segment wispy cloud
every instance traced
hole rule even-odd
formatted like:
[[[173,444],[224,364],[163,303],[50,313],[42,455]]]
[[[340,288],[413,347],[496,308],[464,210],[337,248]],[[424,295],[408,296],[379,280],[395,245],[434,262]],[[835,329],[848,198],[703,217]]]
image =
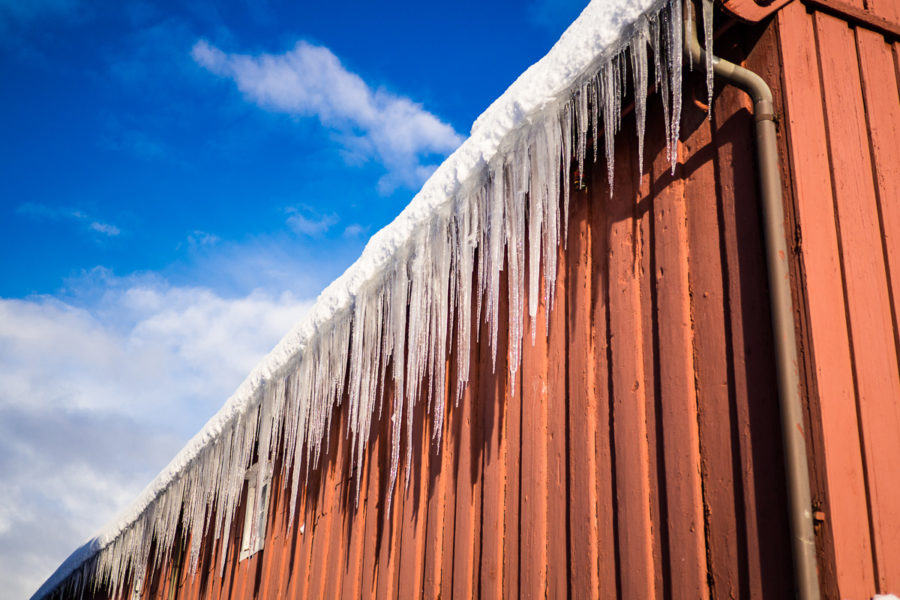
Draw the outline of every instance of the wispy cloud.
[[[359,75],[347,70],[328,48],[301,41],[291,50],[282,54],[247,55],[227,53],[201,39],[193,46],[192,55],[196,62],[214,74],[232,79],[247,100],[266,110],[301,117],[315,117],[324,126],[337,133],[336,139],[345,149],[347,162],[358,162],[360,157],[378,160],[388,171],[380,183],[381,192],[388,192],[399,186],[417,187],[433,171],[434,165],[429,162],[436,155],[445,156],[461,143],[462,137],[449,125],[410,99],[381,89],[372,89]]]
[[[93,221],[91,221],[89,227],[91,230],[109,236],[117,236],[121,233],[118,227],[110,224]]]
[[[194,248],[198,247],[213,246],[221,241],[217,235],[200,230],[194,230],[187,238],[187,242],[190,247]]]
[[[345,227],[343,234],[344,237],[350,238],[359,236],[366,231],[368,228],[361,225],[362,224],[354,223]]]
[[[319,215],[307,209],[303,210],[292,207],[285,210],[289,215],[286,222],[291,229],[296,233],[313,237],[322,235],[338,222],[337,216],[333,214]]]
[[[252,367],[312,304],[289,293],[275,295],[259,291],[235,298],[223,297],[207,288],[174,286],[158,276],[117,277],[100,268],[71,283],[65,298],[40,296],[17,300],[0,298],[0,474],[0,580],[11,597],[28,597],[65,557],[130,502],[231,393]]]
[[[60,207],[50,207],[42,204],[32,203],[24,203],[18,207],[17,213],[39,219],[45,219],[57,221],[69,221],[80,224],[89,231],[109,237],[115,237],[120,235],[121,231],[117,226],[97,220],[80,210]]]

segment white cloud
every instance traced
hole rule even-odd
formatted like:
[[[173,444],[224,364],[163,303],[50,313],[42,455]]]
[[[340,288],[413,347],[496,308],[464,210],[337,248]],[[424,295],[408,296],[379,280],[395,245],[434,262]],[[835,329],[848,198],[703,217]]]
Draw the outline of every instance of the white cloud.
[[[357,223],[354,223],[349,225],[345,228],[343,233],[344,237],[351,238],[359,236],[368,229]]]
[[[257,291],[240,298],[225,298],[203,287],[174,287],[161,278],[148,276],[119,278],[99,269],[74,283],[66,298],[40,296],[24,299],[0,299],[0,580],[11,597],[27,597],[77,547],[128,503],[220,406],[252,367],[312,304],[287,293],[275,295]]]
[[[195,247],[214,246],[222,240],[217,235],[200,230],[194,230],[187,238],[188,245],[193,248]]]
[[[117,236],[121,233],[118,227],[110,224],[94,221],[90,223],[89,228],[94,231],[110,236]]]
[[[309,211],[302,212],[295,208],[288,208],[287,211],[289,215],[286,222],[293,231],[297,233],[309,236],[318,236],[328,231],[332,226],[338,222],[337,216],[333,214],[321,215],[310,214]]]
[[[42,204],[32,203],[24,203],[18,207],[18,213],[38,219],[45,219],[59,221],[70,221],[81,224],[88,230],[109,237],[116,237],[122,232],[117,226],[99,221],[94,219],[80,210],[62,207],[50,207]]]
[[[345,147],[345,158],[352,163],[358,162],[360,157],[375,158],[387,168],[388,172],[380,186],[384,193],[400,185],[415,187],[421,184],[435,166],[422,163],[434,155],[446,156],[461,143],[462,137],[450,126],[408,98],[380,89],[373,90],[360,76],[347,70],[329,49],[301,41],[290,51],[276,55],[264,53],[257,55],[228,54],[202,40],[193,45],[192,56],[196,62],[214,74],[232,79],[246,99],[267,110],[302,117],[315,117],[326,127],[337,133],[336,139]]]

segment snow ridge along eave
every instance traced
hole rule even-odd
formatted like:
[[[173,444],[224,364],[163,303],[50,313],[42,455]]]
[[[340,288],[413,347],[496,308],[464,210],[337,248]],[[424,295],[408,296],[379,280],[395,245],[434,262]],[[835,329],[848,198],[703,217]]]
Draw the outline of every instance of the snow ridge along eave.
[[[169,557],[178,523],[190,532],[191,568],[196,569],[203,536],[227,537],[255,440],[260,445],[259,481],[272,474],[270,454],[283,453],[284,485],[291,485],[291,515],[300,483],[301,468],[315,468],[334,409],[345,394],[349,399],[348,429],[356,470],[362,462],[374,410],[385,400],[392,411],[390,500],[398,472],[401,422],[406,417],[410,436],[414,403],[428,400],[439,437],[444,413],[445,360],[452,335],[460,347],[455,385],[457,401],[468,380],[469,326],[473,315],[489,323],[488,339],[496,354],[500,272],[506,260],[509,281],[510,351],[513,358],[521,357],[523,313],[537,314],[539,279],[556,280],[555,249],[565,235],[569,188],[569,160],[586,161],[587,134],[594,131],[594,161],[597,157],[597,130],[603,131],[611,187],[613,170],[612,141],[620,123],[627,71],[631,71],[640,143],[642,147],[650,59],[665,108],[671,157],[674,165],[681,98],[681,0],[593,0],[544,58],[524,72],[474,123],[470,137],[438,168],[398,218],[371,238],[358,261],[322,292],[312,309],[255,368],[223,406],[125,511],[70,556],[32,597],[38,599],[104,582],[116,596],[131,579],[142,578],[148,563]],[[389,398],[376,397],[389,377],[396,392]],[[509,360],[512,373],[518,368],[517,360]]]

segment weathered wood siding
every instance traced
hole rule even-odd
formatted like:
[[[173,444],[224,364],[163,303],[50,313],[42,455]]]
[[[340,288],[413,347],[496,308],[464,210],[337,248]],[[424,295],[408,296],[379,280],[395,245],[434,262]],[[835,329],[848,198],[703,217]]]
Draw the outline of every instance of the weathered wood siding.
[[[611,197],[601,162],[574,176],[587,187],[572,196],[566,246],[558,251],[560,268],[552,307],[540,306],[534,345],[527,321],[523,361],[514,383],[508,378],[505,329],[496,368],[485,340],[473,347],[471,382],[459,405],[450,407],[440,452],[431,444],[433,432],[421,427],[414,436],[413,469],[408,489],[401,483],[387,511],[388,410],[372,435],[357,508],[354,479],[349,478],[343,415],[335,419],[330,448],[320,472],[311,473],[289,529],[286,493],[276,478],[266,549],[245,561],[236,560],[241,516],[237,517],[222,577],[217,573],[221,545],[206,544],[200,573],[178,575],[179,598],[378,597],[506,597],[663,598],[790,597],[792,586],[766,280],[753,159],[752,121],[745,96],[728,88],[718,95],[712,121],[691,96],[706,97],[701,77],[688,82],[679,166],[671,175],[665,153],[660,99],[652,99],[643,176],[639,178],[633,117],[627,117],[616,147],[616,185]],[[169,566],[145,585],[145,598],[168,590],[173,571]],[[425,422],[425,406],[420,402],[417,423]]]
[[[845,0],[821,6],[793,2],[777,15],[784,84],[784,116],[799,252],[799,293],[804,309],[811,416],[819,427],[812,430],[819,504],[824,518],[820,526],[820,563],[835,598],[870,598],[876,591],[900,593],[900,370],[898,366],[898,312],[900,295],[900,94],[898,90],[898,37],[883,30],[881,19],[900,33],[900,3],[893,0]],[[853,15],[871,18],[872,26],[867,26]]]
[[[247,560],[237,561],[242,515],[238,513],[221,574],[222,543],[205,539],[198,573],[164,564],[144,584],[142,597],[215,598],[535,598],[776,598],[794,595],[763,246],[756,186],[752,116],[745,94],[719,84],[711,120],[702,105],[706,95],[702,73],[687,79],[678,168],[671,174],[666,157],[659,96],[651,100],[643,174],[639,176],[633,115],[628,115],[616,143],[616,187],[610,196],[602,161],[570,176],[586,185],[573,196],[552,307],[541,304],[533,344],[528,320],[521,368],[510,382],[505,327],[496,364],[484,339],[473,347],[470,383],[458,406],[450,405],[439,450],[428,425],[415,431],[412,474],[407,488],[405,464],[388,508],[389,409],[373,429],[361,482],[350,476],[344,412],[334,419],[330,446],[319,470],[310,473],[289,528],[288,497],[276,474],[265,549]],[[900,589],[900,388],[897,315],[900,280],[900,46],[896,40],[794,1],[766,25],[734,27],[718,39],[716,51],[761,73],[774,89],[779,117],[788,224],[795,253],[793,271],[804,397],[806,401],[821,580],[826,598],[860,598]],[[858,9],[897,23],[898,4],[889,0],[863,6]],[[430,422],[420,401],[415,422]]]

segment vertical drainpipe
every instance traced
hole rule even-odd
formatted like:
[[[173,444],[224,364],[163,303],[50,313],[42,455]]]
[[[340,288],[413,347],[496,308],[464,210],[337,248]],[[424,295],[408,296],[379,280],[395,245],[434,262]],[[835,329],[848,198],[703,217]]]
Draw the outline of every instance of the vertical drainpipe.
[[[820,598],[805,433],[800,394],[799,372],[794,324],[787,249],[784,231],[784,215],[781,180],[778,164],[773,98],[770,88],[760,76],[731,62],[712,56],[714,75],[746,92],[753,99],[757,158],[764,224],[770,303],[778,383],[782,438],[784,449],[794,577],[798,599],[811,600]],[[685,38],[685,54],[690,56],[695,64],[705,64],[706,52],[699,45],[696,26],[689,28],[690,36]],[[687,10],[684,17],[690,20],[692,11]]]

